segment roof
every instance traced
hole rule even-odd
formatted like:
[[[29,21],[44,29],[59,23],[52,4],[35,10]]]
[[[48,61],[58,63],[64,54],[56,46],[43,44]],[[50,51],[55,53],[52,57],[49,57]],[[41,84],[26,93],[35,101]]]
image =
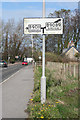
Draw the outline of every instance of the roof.
[[[79,52],[80,52],[75,46],[73,46],[69,47],[64,53],[61,54],[65,54],[66,53],[73,47]]]

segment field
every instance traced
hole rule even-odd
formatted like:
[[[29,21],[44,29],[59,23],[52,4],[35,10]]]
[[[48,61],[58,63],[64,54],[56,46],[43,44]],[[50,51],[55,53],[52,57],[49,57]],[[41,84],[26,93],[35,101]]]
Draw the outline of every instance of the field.
[[[47,119],[56,118],[78,118],[79,114],[78,116],[79,101],[78,100],[79,96],[80,92],[79,94],[78,81],[78,76],[76,76],[69,74],[70,72],[65,69],[65,73],[63,74],[64,73],[60,70],[59,72],[58,64],[56,68],[51,65],[51,69],[50,66],[46,66],[46,96],[47,98],[45,104],[41,104],[40,87],[40,81],[42,73],[42,71],[41,67],[37,67],[35,70],[34,81],[34,89],[30,99],[28,107],[26,111],[27,112],[29,113],[29,118],[34,118],[32,119],[39,118],[49,118]]]

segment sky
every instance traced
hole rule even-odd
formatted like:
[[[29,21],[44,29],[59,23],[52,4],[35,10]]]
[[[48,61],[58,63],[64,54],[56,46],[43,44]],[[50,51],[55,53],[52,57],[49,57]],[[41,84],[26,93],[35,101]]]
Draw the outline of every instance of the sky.
[[[1,2],[42,2],[43,0],[1,0]],[[79,2],[80,0],[45,0],[47,2]]]
[[[23,20],[23,18],[32,17],[42,17],[42,2],[16,2],[19,0],[12,0],[15,2],[5,2],[5,0],[4,1],[0,3],[0,11],[2,11],[2,19],[7,22],[9,20],[7,19],[12,19],[12,18],[16,21]],[[48,17],[49,13],[53,13],[55,10],[66,9],[74,10],[74,9],[78,8],[78,2],[46,2],[46,17]],[[1,18],[1,13],[0,16]]]

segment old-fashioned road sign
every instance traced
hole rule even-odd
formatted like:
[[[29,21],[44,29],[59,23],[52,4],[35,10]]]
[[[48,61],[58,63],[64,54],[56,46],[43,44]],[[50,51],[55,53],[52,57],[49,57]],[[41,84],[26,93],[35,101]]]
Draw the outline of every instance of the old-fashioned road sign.
[[[63,34],[63,19],[61,18],[24,18],[24,34]]]
[[[43,17],[41,18],[24,18],[24,34],[42,34],[43,36],[43,47],[42,62],[42,70],[41,85],[41,102],[42,104],[45,103],[46,99],[46,84],[45,69],[45,35],[48,34],[63,34],[63,19],[61,18],[45,18],[45,0],[43,0]]]

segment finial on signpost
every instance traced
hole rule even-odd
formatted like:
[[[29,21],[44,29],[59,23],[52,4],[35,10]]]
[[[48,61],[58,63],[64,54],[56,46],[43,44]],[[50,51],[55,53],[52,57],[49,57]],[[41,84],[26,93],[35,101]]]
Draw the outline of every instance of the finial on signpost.
[[[43,0],[43,18],[45,18],[45,0]]]

